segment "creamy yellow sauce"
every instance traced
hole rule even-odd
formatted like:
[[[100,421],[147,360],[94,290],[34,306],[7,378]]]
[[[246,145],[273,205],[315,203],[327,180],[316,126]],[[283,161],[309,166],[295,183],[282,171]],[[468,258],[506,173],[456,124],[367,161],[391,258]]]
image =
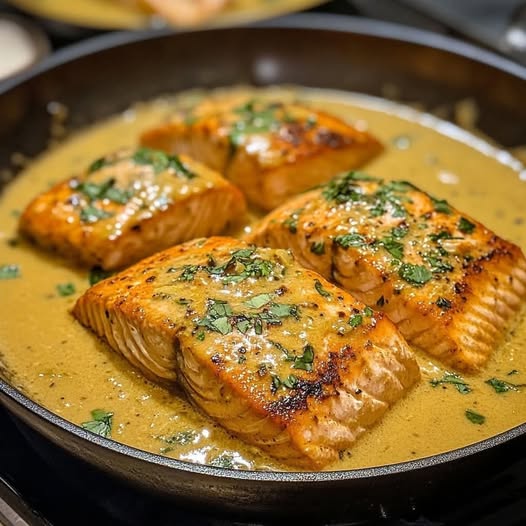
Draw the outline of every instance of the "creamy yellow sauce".
[[[88,272],[47,254],[17,239],[17,213],[24,208],[35,194],[48,188],[51,184],[81,172],[91,161],[114,149],[136,145],[139,132],[155,124],[182,105],[187,105],[201,96],[196,92],[141,104],[76,135],[42,155],[5,189],[0,199],[0,265],[19,264],[21,277],[0,281],[0,371],[13,385],[52,411],[77,424],[91,420],[90,411],[100,408],[114,413],[112,438],[125,444],[184,460],[253,469],[288,469],[257,450],[236,440],[196,410],[178,393],[153,384],[73,320],[69,312],[77,296],[88,287]],[[275,88],[258,94],[290,100],[298,97],[369,130],[384,142],[387,150],[367,167],[367,172],[382,178],[409,180],[481,221],[500,235],[526,249],[526,181],[518,161],[450,125],[410,109],[379,100],[343,93]],[[506,342],[495,353],[481,374],[463,377],[472,392],[463,395],[451,384],[432,387],[430,380],[443,378],[444,368],[418,353],[423,375],[421,382],[330,469],[348,469],[386,464],[423,457],[464,446],[526,422],[526,387],[499,394],[484,381],[494,377],[516,385],[526,383],[526,324],[523,317]],[[77,292],[69,296],[59,296],[57,284],[74,283]],[[485,417],[483,424],[472,423],[464,414],[469,409]]]

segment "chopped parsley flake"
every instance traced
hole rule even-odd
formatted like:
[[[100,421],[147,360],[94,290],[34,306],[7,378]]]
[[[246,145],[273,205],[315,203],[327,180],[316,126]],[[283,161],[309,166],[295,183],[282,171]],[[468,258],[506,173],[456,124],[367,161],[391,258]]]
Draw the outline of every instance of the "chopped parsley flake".
[[[489,385],[494,389],[496,393],[501,394],[510,391],[517,391],[525,385],[521,384],[515,384],[504,381],[494,377],[484,382]]]
[[[380,245],[384,247],[387,252],[397,260],[402,260],[404,256],[404,245],[401,243],[390,237],[385,237],[380,241]]]
[[[152,166],[155,173],[158,174],[167,170],[173,170],[178,175],[192,180],[197,175],[185,166],[178,156],[166,154],[167,153],[161,151],[143,147],[136,150],[131,159],[138,165],[147,165]]]
[[[310,246],[310,251],[315,254],[318,255],[323,255],[325,252],[325,245],[323,241],[319,241],[321,242],[312,242]]]
[[[271,302],[274,296],[274,293],[264,293],[256,295],[243,303],[249,307],[257,309]]]
[[[354,328],[359,326],[362,324],[363,320],[363,316],[359,314],[354,314],[350,317],[349,321],[349,325],[350,325]]]
[[[465,415],[468,420],[474,424],[481,425],[485,423],[486,417],[470,409],[465,410]]]
[[[433,275],[426,267],[419,265],[414,265],[409,263],[405,263],[401,265],[399,270],[399,274],[402,279],[413,285],[418,286],[423,285],[432,279]]]
[[[322,296],[327,298],[331,297],[331,295],[328,291],[324,289],[322,284],[317,278],[314,283],[316,291]]]
[[[334,237],[334,242],[344,248],[355,247],[361,247],[366,245],[366,241],[365,237],[359,234],[355,233],[350,233],[352,234],[341,235]]]
[[[103,157],[101,157],[92,162],[88,168],[87,172],[90,174],[94,172],[99,170],[105,166],[110,165],[111,163],[107,158]]]
[[[292,212],[292,213],[283,223],[283,225],[288,227],[289,231],[293,234],[297,233],[297,227],[299,216],[303,211],[303,209],[299,209]]]
[[[299,369],[307,371],[312,371],[312,367],[314,359],[314,349],[310,344],[306,344],[303,349],[303,354],[299,356],[295,357],[294,362],[292,366],[295,369]]]
[[[92,420],[82,423],[81,425],[83,428],[96,434],[107,438],[111,436],[112,424],[113,413],[109,412],[100,409],[96,409],[91,412]]]
[[[70,282],[66,283],[58,284],[56,286],[57,293],[61,296],[69,296],[75,293],[76,289],[74,284]]]
[[[467,219],[463,217],[461,217],[458,222],[457,226],[459,230],[463,233],[470,234],[474,231],[476,225]]]
[[[365,307],[363,312],[365,317],[372,317],[374,313],[373,308],[372,310],[369,306]]]
[[[112,213],[91,205],[88,205],[80,210],[80,218],[81,222],[86,223],[94,223],[102,219],[106,219],[113,216]]]
[[[92,286],[101,281],[109,277],[114,273],[110,271],[106,271],[99,267],[93,267],[90,271],[88,278],[90,286]]]
[[[438,385],[449,384],[454,385],[458,392],[462,394],[467,394],[471,392],[471,389],[468,383],[459,375],[455,373],[446,372],[441,379],[434,379],[430,380],[430,384],[434,387],[437,387]]]
[[[451,214],[452,212],[451,206],[449,204],[446,200],[441,200],[431,197],[431,198],[434,208],[435,211],[441,213],[447,214]]]
[[[18,278],[21,274],[19,265],[15,264],[8,264],[4,265],[0,265],[0,280],[6,280]]]
[[[157,438],[170,445],[177,445],[184,446],[195,442],[198,437],[198,435],[195,431],[191,430],[185,430],[168,436],[158,436]]]

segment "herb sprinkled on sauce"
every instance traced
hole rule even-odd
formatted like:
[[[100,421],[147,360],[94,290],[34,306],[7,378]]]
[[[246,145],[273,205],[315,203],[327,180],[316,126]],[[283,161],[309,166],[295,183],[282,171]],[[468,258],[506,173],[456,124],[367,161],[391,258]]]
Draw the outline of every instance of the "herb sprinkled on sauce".
[[[473,410],[469,409],[465,410],[465,416],[468,420],[474,424],[480,425],[484,424],[486,420],[485,416],[478,413]]]
[[[484,382],[489,385],[494,389],[496,393],[501,394],[510,391],[519,391],[521,387],[525,387],[525,384],[516,384],[507,382],[494,377]]]
[[[460,231],[467,234],[471,234],[474,230],[476,225],[465,218],[461,217],[458,222],[457,226]]]
[[[75,293],[76,289],[74,284],[70,282],[66,283],[57,284],[56,287],[57,293],[61,296],[69,296]]]
[[[0,265],[0,280],[8,280],[18,278],[21,276],[20,267],[16,264],[8,264],[4,265]]]
[[[432,279],[433,275],[427,268],[421,265],[416,265],[409,263],[405,263],[400,266],[399,272],[399,276],[405,281],[413,285],[418,286],[423,285]]]
[[[143,147],[136,150],[131,159],[138,165],[145,165],[153,167],[154,172],[158,174],[167,170],[172,170],[176,175],[191,179],[195,178],[196,174],[189,169],[176,155],[170,155],[162,151]]]
[[[315,288],[318,293],[322,296],[326,298],[330,298],[331,296],[331,294],[326,290],[324,288],[321,282],[317,279],[316,279],[314,283]]]
[[[446,372],[441,379],[434,379],[430,380],[430,383],[433,387],[437,387],[439,385],[449,384],[454,385],[457,391],[462,394],[467,394],[472,391],[468,384],[459,374]]]
[[[96,409],[91,412],[92,420],[82,423],[81,425],[83,428],[96,434],[107,438],[111,436],[112,424],[113,413],[105,411],[101,409]]]
[[[94,267],[90,270],[89,274],[88,279],[90,286],[92,286],[101,281],[113,275],[113,272],[109,271],[106,271],[99,267]]]

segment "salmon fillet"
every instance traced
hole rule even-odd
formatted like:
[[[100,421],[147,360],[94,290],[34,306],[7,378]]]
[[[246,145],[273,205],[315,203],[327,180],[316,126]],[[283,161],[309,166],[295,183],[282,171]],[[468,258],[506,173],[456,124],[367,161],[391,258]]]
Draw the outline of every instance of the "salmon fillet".
[[[285,104],[277,102],[232,98],[223,100],[207,100],[196,107],[189,115],[175,117],[172,121],[145,132],[141,138],[142,144],[172,153],[186,153],[217,170],[241,189],[251,203],[265,210],[273,209],[291,196],[323,183],[341,171],[359,167],[382,151],[382,145],[370,134],[358,130],[336,117],[299,104]]]
[[[457,369],[471,371],[479,370],[502,339],[526,298],[526,260],[519,247],[502,239],[474,219],[456,210],[445,201],[433,198],[410,183],[401,181],[386,182],[357,172],[350,172],[335,179],[323,187],[293,199],[264,218],[247,238],[250,242],[265,246],[290,248],[300,263],[340,285],[366,304],[386,313],[410,343]]]
[[[374,312],[315,273],[298,265],[288,251],[253,247],[235,239],[215,237],[193,241],[165,250],[94,286],[79,298],[73,310],[74,316],[150,377],[157,380],[178,382],[197,406],[231,432],[289,464],[311,468],[321,468],[334,461],[419,379],[419,369],[412,352],[393,324],[381,313]]]
[[[110,270],[125,266],[166,247],[197,237],[218,234],[231,222],[245,213],[245,200],[240,191],[215,172],[186,156],[177,157],[146,148],[134,150],[122,150],[95,161],[83,175],[62,182],[35,198],[23,212],[19,225],[20,231],[41,246],[84,264]]]

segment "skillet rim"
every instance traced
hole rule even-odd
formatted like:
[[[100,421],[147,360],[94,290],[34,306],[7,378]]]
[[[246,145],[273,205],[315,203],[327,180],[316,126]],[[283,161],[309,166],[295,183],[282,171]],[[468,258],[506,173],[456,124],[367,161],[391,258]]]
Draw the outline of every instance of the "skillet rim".
[[[33,401],[0,377],[0,395],[4,395],[19,406],[55,427],[97,446],[137,460],[183,472],[232,480],[245,480],[261,482],[301,483],[326,483],[350,480],[375,478],[418,471],[450,463],[473,456],[526,435],[526,422],[496,435],[460,448],[414,460],[373,467],[338,471],[270,471],[238,470],[198,464],[179,460],[144,451],[94,434],[68,421]],[[506,58],[476,46],[446,36],[393,23],[347,16],[318,14],[299,14],[245,26],[205,29],[204,31],[227,31],[231,29],[263,29],[268,28],[317,30],[348,33],[400,41],[443,51],[484,64],[526,81],[526,68]],[[0,96],[45,72],[72,61],[112,48],[199,30],[182,31],[164,30],[123,31],[101,35],[59,50],[29,71],[0,82]],[[20,418],[7,404],[3,404],[9,412]]]

